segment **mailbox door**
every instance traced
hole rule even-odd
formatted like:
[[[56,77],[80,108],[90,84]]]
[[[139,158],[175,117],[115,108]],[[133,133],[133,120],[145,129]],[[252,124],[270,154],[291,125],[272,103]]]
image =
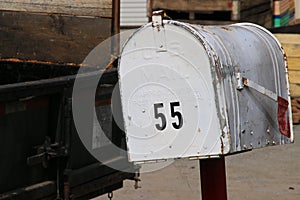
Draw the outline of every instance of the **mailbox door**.
[[[221,121],[225,118],[226,112],[221,112],[216,102],[218,98],[215,92],[217,86],[211,60],[211,55],[208,54],[204,44],[186,27],[178,25],[166,24],[162,27],[153,27],[150,23],[134,33],[124,46],[119,63],[119,77],[121,101],[130,162],[131,161],[162,160],[162,159],[219,155],[229,151],[229,136]]]

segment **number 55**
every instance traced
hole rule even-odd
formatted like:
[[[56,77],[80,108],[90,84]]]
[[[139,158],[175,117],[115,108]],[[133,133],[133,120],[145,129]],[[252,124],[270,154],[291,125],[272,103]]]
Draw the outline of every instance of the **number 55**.
[[[156,103],[158,104],[154,104],[154,115],[155,119],[161,119],[161,124],[155,124],[157,130],[162,131],[166,128],[167,124],[165,115],[163,113],[159,113],[158,110],[159,108],[163,108],[163,103]],[[179,111],[175,111],[175,107],[176,107],[180,106],[180,102],[172,102],[170,103],[171,113],[171,117],[173,118],[177,117],[178,119],[178,123],[174,122],[173,121],[172,125],[175,129],[179,129],[182,128],[183,124],[183,119],[182,115]]]

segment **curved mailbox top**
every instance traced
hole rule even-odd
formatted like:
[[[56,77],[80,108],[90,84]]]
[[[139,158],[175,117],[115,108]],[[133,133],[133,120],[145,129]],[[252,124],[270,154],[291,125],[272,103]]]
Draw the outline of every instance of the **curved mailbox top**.
[[[266,30],[256,25],[250,24],[239,24],[228,26],[200,26],[172,21],[163,21],[163,24],[151,23],[144,26],[135,32],[124,45],[119,63],[119,78],[121,101],[125,130],[130,161],[141,161],[188,157],[208,157],[228,154],[270,145],[289,143],[293,141],[289,101],[286,63],[284,54],[277,40]]]

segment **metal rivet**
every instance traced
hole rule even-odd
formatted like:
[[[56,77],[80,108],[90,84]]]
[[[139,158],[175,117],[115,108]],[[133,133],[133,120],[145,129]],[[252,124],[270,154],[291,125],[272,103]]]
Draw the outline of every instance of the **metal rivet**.
[[[276,142],[274,141],[271,143],[274,145],[276,145]]]
[[[251,129],[250,134],[253,135],[254,133],[253,129],[252,131]]]
[[[247,145],[243,145],[243,148],[246,149],[247,149]]]
[[[265,131],[269,134],[270,134],[270,130],[269,128]]]
[[[251,143],[250,142],[250,147],[253,148],[253,144]]]
[[[266,145],[269,145],[270,143],[270,141],[268,140],[266,140]]]

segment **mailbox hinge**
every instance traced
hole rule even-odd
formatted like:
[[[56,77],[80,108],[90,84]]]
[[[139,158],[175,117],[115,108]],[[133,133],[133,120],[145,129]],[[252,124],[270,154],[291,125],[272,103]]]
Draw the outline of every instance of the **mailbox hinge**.
[[[166,159],[158,159],[156,160],[149,160],[141,161],[133,162],[137,165],[146,164],[159,163],[169,161]]]

